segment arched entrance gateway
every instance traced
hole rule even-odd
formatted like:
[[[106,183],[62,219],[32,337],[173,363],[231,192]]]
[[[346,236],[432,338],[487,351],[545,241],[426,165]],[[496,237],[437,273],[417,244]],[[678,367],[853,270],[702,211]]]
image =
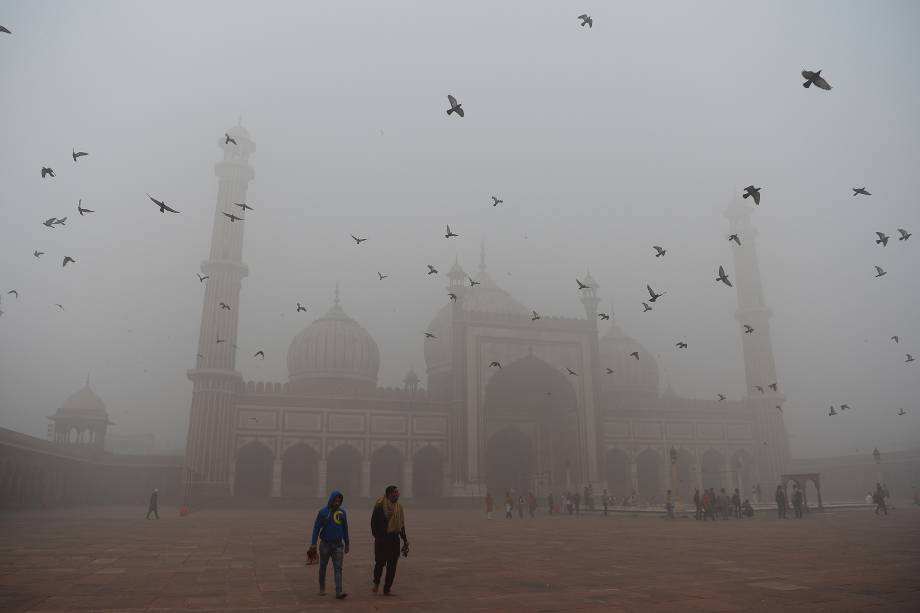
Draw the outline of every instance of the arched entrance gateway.
[[[313,448],[301,443],[291,446],[283,455],[281,486],[281,496],[291,498],[309,498],[316,496],[318,469],[318,455]]]
[[[375,498],[383,495],[386,487],[390,485],[398,485],[402,482],[403,466],[403,457],[400,451],[391,445],[385,445],[374,451],[371,457],[370,476],[370,495]]]
[[[491,378],[486,387],[483,411],[487,441],[484,450],[483,474],[487,490],[498,499],[511,488],[521,493],[532,491],[537,495],[579,488],[582,481],[577,439],[576,395],[572,386],[561,373],[545,362],[533,356],[528,356],[505,366]]]
[[[360,492],[361,466],[361,454],[356,448],[349,444],[340,444],[327,455],[327,482],[330,492],[334,489],[341,491],[347,496],[357,497]]]
[[[442,496],[444,475],[444,467],[442,453],[435,448],[430,446],[426,446],[415,453],[413,460],[412,496],[417,499],[425,499],[438,498]]]
[[[236,497],[245,498],[266,498],[271,495],[274,454],[266,445],[258,442],[251,442],[240,449],[237,454],[235,473],[234,493]]]

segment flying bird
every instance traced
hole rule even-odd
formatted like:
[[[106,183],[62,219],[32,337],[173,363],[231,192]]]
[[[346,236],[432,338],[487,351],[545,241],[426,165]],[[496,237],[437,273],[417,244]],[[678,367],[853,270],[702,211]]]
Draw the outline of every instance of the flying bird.
[[[230,137],[228,133],[225,133],[225,144],[229,144],[231,143],[235,145],[239,144],[238,143],[234,138]]]
[[[41,252],[36,250],[34,251],[33,252],[33,256],[37,258],[40,258],[41,255],[44,255],[44,252]]]
[[[497,368],[501,369],[502,367],[499,361],[493,361],[489,363],[489,368],[497,367]]]
[[[19,298],[19,294],[17,290],[14,289],[7,292],[8,295],[12,294],[13,295],[18,299]]]
[[[426,339],[437,339],[436,335],[430,332],[424,332],[424,335]]]
[[[910,353],[907,353],[905,362],[910,363],[908,362],[916,361]]]
[[[841,404],[839,408],[840,408],[841,411],[850,409],[850,406],[847,404]]]
[[[830,407],[830,409],[828,415],[831,416],[833,416],[837,414],[837,412],[834,408],[832,404]]]
[[[742,196],[743,199],[747,199],[748,197],[752,197],[756,206],[760,204],[760,191],[762,188],[749,185],[744,189],[744,193]]]
[[[76,260],[75,260],[69,256],[65,256],[62,263],[62,267],[66,267],[66,266],[69,262],[73,263],[76,263]]]
[[[41,172],[41,174],[42,178],[46,178],[46,175],[50,175],[51,177],[55,177],[55,174],[53,170],[49,167],[42,167]]]
[[[174,213],[178,213],[180,212],[166,205],[165,202],[157,200],[151,196],[147,193],[148,198],[156,204],[159,208],[161,213],[168,211]]]
[[[751,326],[747,324],[744,324],[744,333],[747,334],[752,334],[755,329]]]
[[[803,87],[808,88],[813,84],[818,88],[825,90],[831,90],[832,86],[821,76],[821,69],[815,72],[804,70],[801,73],[802,77],[807,80],[803,83]]]
[[[220,339],[220,338],[218,335],[216,342],[217,343],[219,344],[224,342],[227,340],[225,339]]]
[[[231,306],[226,303],[221,301],[220,303],[219,301],[219,307],[223,310],[231,310]]]
[[[52,217],[42,222],[42,224],[49,228],[53,228],[56,221],[56,218]]]
[[[574,371],[571,369],[567,367],[566,370],[568,374],[574,376],[578,376],[578,374]]]
[[[638,351],[635,351],[629,354],[629,355],[633,357],[637,360],[639,360],[639,355]]]
[[[446,226],[446,231],[445,238],[457,237],[459,235],[451,231],[449,225]]]
[[[236,206],[240,207],[243,211],[250,210],[254,210],[254,208],[250,206],[246,203],[232,203]]]
[[[296,312],[306,312],[307,310],[301,303],[297,302],[296,305]]]
[[[584,27],[586,24],[589,28],[589,29],[593,28],[593,19],[587,14],[583,14],[579,16],[578,15],[578,19],[582,20],[581,27]]]
[[[383,274],[378,271],[377,273],[380,281],[388,277],[390,275],[385,275]]]
[[[438,270],[433,266],[429,264],[427,264],[428,270],[428,275],[434,274],[438,274]]]
[[[719,276],[714,280],[723,282],[724,284],[730,287],[733,287],[724,270],[723,266],[720,265],[719,270]]]
[[[876,274],[875,277],[877,278],[885,275],[887,272],[882,269],[882,268],[878,266],[874,266],[876,270]]]
[[[53,223],[56,225],[66,225],[66,223],[67,217],[65,216],[66,217],[56,219]]]
[[[676,342],[676,347],[680,348],[681,349],[686,349],[688,348],[688,344],[685,342],[681,341],[677,343]]]
[[[470,277],[468,275],[468,279],[470,287],[474,287],[481,284],[480,283],[480,282],[474,280]]]
[[[759,386],[754,386],[760,393],[764,394],[765,392],[764,388],[763,387],[758,385]]]
[[[610,319],[610,315],[607,313],[598,313],[598,316],[601,320],[606,321]]]
[[[904,409],[902,408],[900,408],[899,412],[896,414],[901,415],[905,415],[906,413]]]
[[[871,196],[872,194],[867,190],[865,186],[864,187],[852,188],[851,188],[853,192],[852,196],[863,195],[867,196]]]
[[[264,351],[260,350],[256,352],[253,357],[260,357],[264,360],[265,354],[264,356]]]
[[[462,104],[458,103],[456,99],[453,95],[448,95],[448,100],[451,106],[451,108],[447,110],[447,114],[450,115],[455,112],[461,118],[465,116],[464,110],[462,108]]]
[[[650,295],[650,302],[654,302],[668,292],[656,293],[647,283],[647,289]]]
[[[768,385],[769,388],[774,391],[777,391],[778,388],[778,384],[775,382]]]
[[[893,336],[889,339],[892,340],[896,343],[899,343],[899,338],[898,334]]]
[[[647,312],[653,310],[651,306],[649,306],[646,302],[642,302],[643,310],[643,312]]]
[[[666,254],[666,250],[659,246],[655,245],[653,247],[657,252],[655,256],[656,258],[664,256]]]
[[[606,367],[606,374],[613,374],[614,372],[614,370],[608,367]]]
[[[82,200],[81,198],[78,202],[78,213],[82,216],[86,213],[91,213],[96,212],[93,210],[82,208]]]
[[[62,310],[64,310],[64,308],[62,304],[56,303],[55,302],[55,306],[59,307]]]
[[[229,219],[232,224],[236,221],[243,221],[244,219],[240,217],[238,217],[231,213],[222,212],[223,215]]]
[[[453,302],[456,302],[457,299],[457,295],[454,293],[448,293],[448,295],[449,299]]]
[[[590,289],[590,286],[583,283],[579,280],[576,277],[576,281],[579,290]]]
[[[361,238],[354,236],[356,235],[351,235],[351,236],[356,243],[356,245],[360,245],[360,244],[368,239],[365,238]]]
[[[203,281],[209,278],[209,275],[203,275],[199,273],[196,273],[198,277],[200,282],[203,283]]]
[[[729,236],[728,239],[729,241],[733,241],[737,243],[737,245],[741,246],[741,242],[738,234],[737,233]]]
[[[898,228],[897,230],[900,234],[899,241],[905,241],[909,239],[912,235],[911,233],[906,230],[902,228]]]
[[[89,154],[86,152],[76,152],[73,148],[72,150],[72,157],[74,162],[76,162],[79,157],[87,156]]]
[[[782,409],[781,405],[776,405],[775,408],[776,408],[781,412],[783,412]]]
[[[493,195],[491,197],[493,201],[493,207],[497,206],[499,204],[503,203],[504,201]]]
[[[719,403],[720,402],[726,400],[726,396],[720,393],[718,394],[717,394]]]
[[[532,312],[531,321],[535,321],[541,319],[541,317],[534,309]]]
[[[890,237],[882,232],[876,232],[878,238],[875,242],[877,243],[875,244],[881,244],[883,247],[886,246]]]
[[[11,31],[5,27],[1,25],[0,26],[0,32],[4,33],[11,34]]]

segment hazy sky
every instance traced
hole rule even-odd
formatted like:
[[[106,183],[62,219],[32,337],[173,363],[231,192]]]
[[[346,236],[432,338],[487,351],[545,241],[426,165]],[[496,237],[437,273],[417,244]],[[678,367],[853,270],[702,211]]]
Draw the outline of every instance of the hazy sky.
[[[90,375],[120,433],[153,432],[163,447],[183,446],[192,387],[185,373],[195,362],[203,289],[195,275],[208,252],[217,185],[212,166],[222,155],[215,141],[241,117],[257,145],[243,253],[251,274],[242,284],[238,366],[247,380],[285,381],[287,345],[297,332],[330,307],[335,280],[340,280],[343,308],[373,334],[381,350],[380,384],[397,385],[411,365],[424,377],[422,332],[445,299],[446,276],[426,276],[425,263],[448,267],[456,255],[473,272],[484,239],[490,273],[522,303],[547,315],[584,316],[573,280],[590,268],[606,308],[612,301],[619,324],[658,357],[663,377],[680,395],[704,398],[745,393],[735,293],[712,281],[720,264],[733,271],[723,212],[748,183],[765,186],[754,220],[766,298],[773,311],[773,344],[794,456],[813,456],[913,446],[920,442],[920,283],[920,155],[919,4],[915,2],[392,2],[5,2],[1,3],[0,65],[0,425],[43,437],[47,417]],[[802,89],[801,69],[823,69],[834,90]],[[646,283],[669,292],[651,313],[641,313]],[[181,215],[160,215],[144,194],[154,194],[181,210]],[[464,103],[465,119],[445,115],[448,92]],[[47,230],[40,221],[66,215],[67,227]],[[844,402],[854,410],[830,419],[827,406]],[[886,249],[874,244],[875,230],[894,235]],[[919,234],[906,242],[894,240],[899,226]],[[97,213],[81,218],[75,213],[78,198]],[[582,11],[594,16],[593,30],[577,26]],[[850,188],[866,185],[874,196],[854,199]],[[42,180],[40,167],[53,166],[58,178]],[[667,257],[653,258],[653,243],[667,247]],[[91,152],[74,165],[70,148]],[[444,240],[446,222],[461,237]],[[348,234],[370,237],[357,248]],[[689,340],[689,351],[673,348],[678,339]],[[62,270],[64,254],[78,261]],[[491,193],[506,201],[493,209]],[[874,264],[889,272],[876,280]],[[262,348],[265,362],[249,357]]]

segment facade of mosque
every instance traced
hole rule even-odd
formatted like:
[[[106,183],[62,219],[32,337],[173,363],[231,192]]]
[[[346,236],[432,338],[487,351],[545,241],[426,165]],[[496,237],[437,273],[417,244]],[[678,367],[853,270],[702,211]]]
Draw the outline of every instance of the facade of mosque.
[[[654,357],[611,318],[609,326],[599,330],[597,285],[589,276],[580,298],[585,318],[532,317],[532,312],[499,286],[489,274],[483,254],[473,288],[466,285],[467,273],[457,262],[448,274],[448,291],[457,296],[434,315],[425,344],[427,387],[410,371],[401,389],[377,387],[380,352],[372,335],[348,315],[337,294],[331,309],[293,338],[287,356],[288,381],[273,383],[245,381],[236,367],[237,310],[219,309],[220,301],[236,305],[248,270],[242,259],[244,223],[227,223],[220,214],[246,199],[255,145],[245,128],[237,126],[228,131],[238,144],[218,140],[224,157],[216,166],[218,191],[209,259],[200,268],[207,276],[196,367],[187,373],[193,385],[185,470],[188,489],[198,495],[249,497],[323,497],[333,487],[357,497],[377,496],[388,483],[399,484],[404,496],[418,498],[468,498],[515,489],[542,495],[591,486],[596,493],[606,488],[618,498],[633,494],[640,500],[661,502],[668,488],[687,499],[696,487],[739,488],[746,496],[757,483],[767,494],[790,462],[781,410],[785,398],[777,389],[769,326],[770,310],[765,306],[755,251],[756,232],[749,224],[750,210],[739,206],[726,213],[731,231],[745,235],[743,244],[732,249],[739,324],[748,394],[740,400],[696,400],[660,392],[659,369]],[[754,327],[758,334],[741,334],[741,323]]]

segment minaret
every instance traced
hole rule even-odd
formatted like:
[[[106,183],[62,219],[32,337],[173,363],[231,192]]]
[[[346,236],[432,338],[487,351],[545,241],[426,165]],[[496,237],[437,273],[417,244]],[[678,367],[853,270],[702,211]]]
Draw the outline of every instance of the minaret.
[[[588,270],[582,282],[589,287],[581,290],[582,296],[580,301],[585,309],[586,321],[589,337],[588,357],[587,362],[583,367],[582,379],[586,386],[590,386],[592,401],[586,401],[583,410],[583,450],[584,469],[581,480],[597,484],[600,471],[598,449],[602,449],[602,435],[603,427],[595,404],[601,397],[598,325],[598,308],[600,301],[597,295],[598,284]]]
[[[218,186],[209,259],[201,263],[201,271],[206,276],[196,368],[188,371],[188,377],[194,383],[186,450],[186,481],[197,495],[227,495],[230,491],[229,476],[233,453],[231,436],[234,429],[234,396],[242,384],[241,374],[235,370],[235,364],[241,282],[249,270],[242,260],[244,221],[232,221],[221,213],[227,212],[245,218],[245,211],[234,203],[246,203],[248,184],[254,177],[254,170],[249,164],[249,157],[257,149],[247,130],[238,124],[227,132],[236,144],[222,137],[217,140],[224,158],[215,165]]]
[[[777,380],[769,323],[772,312],[765,304],[756,250],[757,231],[750,223],[752,208],[741,204],[734,204],[725,212],[730,224],[730,233],[738,235],[741,245],[730,242],[734,264],[734,281],[739,306],[735,314],[742,343],[747,391],[747,402],[754,412],[755,433],[760,479],[763,484],[777,484],[789,461],[788,445],[781,410],[776,407],[781,407],[785,399]],[[748,325],[755,330],[750,333],[744,333],[743,325]],[[777,386],[777,392],[768,387],[775,382]],[[763,387],[765,394],[756,390],[756,386]]]

